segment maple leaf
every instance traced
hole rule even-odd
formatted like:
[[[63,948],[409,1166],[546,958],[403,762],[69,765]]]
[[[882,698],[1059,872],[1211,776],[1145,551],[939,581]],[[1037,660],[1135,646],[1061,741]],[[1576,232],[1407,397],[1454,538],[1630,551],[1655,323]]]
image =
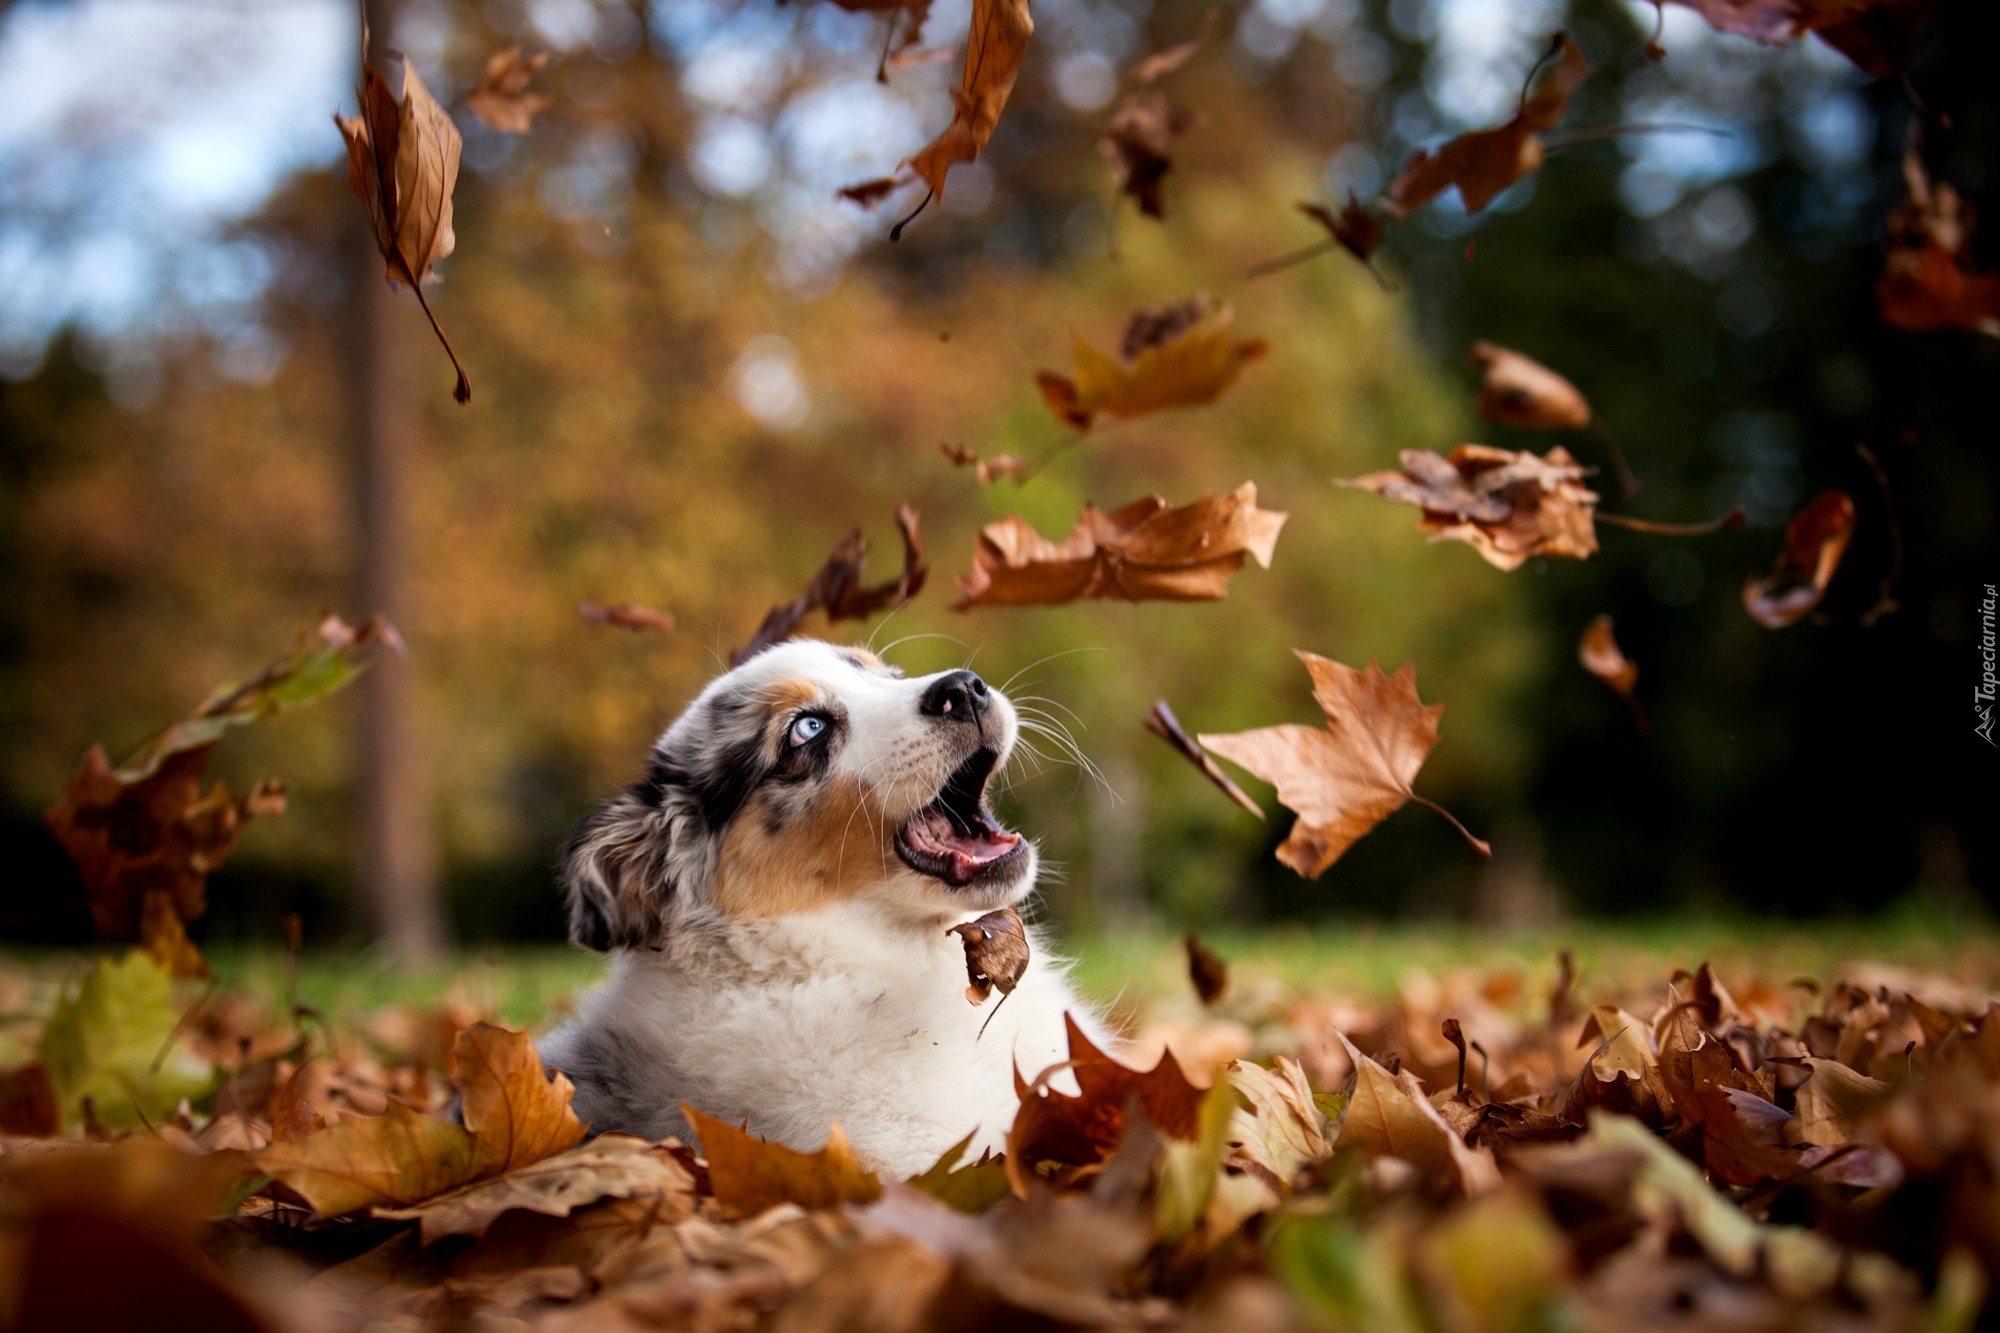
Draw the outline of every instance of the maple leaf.
[[[1342,1118],[1335,1148],[1353,1147],[1370,1156],[1391,1156],[1410,1163],[1436,1190],[1474,1195],[1499,1185],[1498,1169],[1489,1150],[1469,1148],[1452,1132],[1408,1070],[1392,1074],[1341,1034],[1340,1040],[1355,1070],[1355,1084]]]
[[[673,615],[631,602],[607,606],[586,602],[579,605],[579,613],[592,622],[638,632],[654,632],[665,634],[673,632],[676,624]]]
[[[1268,354],[1269,344],[1261,339],[1234,339],[1232,309],[1198,295],[1180,303],[1134,312],[1122,341],[1119,359],[1112,359],[1079,338],[1075,342],[1076,371],[1073,377],[1046,370],[1037,372],[1037,387],[1058,418],[1078,430],[1088,430],[1098,415],[1129,418],[1172,408],[1211,404],[1236,381],[1245,365]]]
[[[1857,520],[1852,500],[1844,491],[1828,489],[1789,519],[1782,550],[1769,575],[1746,582],[1742,602],[1751,616],[1768,628],[1777,629],[1796,624],[1820,604],[1851,540]]]
[[[606,1199],[646,1198],[660,1201],[659,1221],[672,1223],[694,1211],[694,1178],[669,1150],[632,1135],[608,1133],[587,1143],[429,1199],[408,1208],[375,1208],[374,1215],[385,1219],[418,1221],[425,1246],[448,1235],[483,1235],[503,1213],[516,1210],[558,1217],[567,1216],[578,1208]]]
[[[1145,725],[1191,762],[1215,785],[1239,805],[1261,820],[1266,818],[1262,808],[1235,783],[1182,727],[1169,705],[1163,700],[1157,700],[1144,719]]]
[[[832,1123],[825,1146],[813,1153],[800,1152],[780,1143],[765,1141],[683,1103],[681,1108],[701,1147],[715,1199],[731,1216],[750,1217],[784,1202],[811,1209],[830,1208],[846,1203],[868,1203],[882,1196],[881,1182],[859,1161],[837,1120]]]
[[[948,442],[940,442],[940,450],[956,467],[973,466],[976,484],[983,486],[991,485],[1003,478],[1014,480],[1018,484],[1025,484],[1033,472],[1026,460],[1014,454],[1002,454],[990,459],[984,459],[971,449]]]
[[[1672,3],[1698,12],[1714,29],[1770,44],[1782,44],[1813,32],[1872,76],[1887,77],[1901,73],[1914,55],[1917,35],[1938,0],[1655,0],[1655,4]]]
[[[1569,380],[1523,354],[1483,340],[1473,343],[1468,356],[1485,373],[1474,404],[1481,418],[1496,424],[1542,430],[1576,430],[1588,427],[1594,418],[1588,402]]]
[[[1579,641],[1578,656],[1582,666],[1621,697],[1632,711],[1635,723],[1643,734],[1647,729],[1646,717],[1635,691],[1640,669],[1625,656],[1616,639],[1613,619],[1609,614],[1599,613],[1586,627]]]
[[[1550,49],[1562,59],[1523,99],[1515,116],[1503,125],[1462,135],[1434,150],[1421,150],[1412,156],[1381,196],[1384,209],[1393,217],[1404,217],[1455,185],[1468,214],[1480,212],[1499,194],[1543,165],[1546,150],[1537,135],[1554,127],[1567,111],[1569,100],[1591,72],[1580,50],[1565,35],[1557,34]]]
[[[552,103],[550,96],[526,92],[527,85],[550,58],[546,52],[527,58],[518,43],[494,53],[488,58],[480,80],[466,96],[466,105],[486,127],[503,133],[525,134],[530,131],[534,119]]]
[[[1876,286],[1877,302],[1885,323],[1907,331],[1964,330],[2000,337],[2000,277],[1973,269],[1974,213],[1949,182],[1931,183],[1924,166],[1918,137],[1912,133],[1902,161],[1907,198],[1891,218],[1883,270]]]
[[[917,512],[905,503],[896,507],[895,516],[904,546],[904,569],[898,577],[870,587],[860,583],[867,543],[860,529],[853,529],[839,542],[797,600],[771,609],[749,642],[731,655],[732,665],[739,665],[767,647],[789,638],[811,610],[824,609],[829,620],[864,619],[892,606],[899,606],[919,594],[927,579],[928,570]]]
[[[333,116],[348,149],[349,184],[364,206],[390,282],[411,287],[458,374],[453,396],[461,405],[470,401],[471,383],[423,294],[422,283],[434,275],[434,263],[450,255],[455,245],[451,208],[462,147],[456,126],[428,92],[414,66],[404,61],[404,91],[400,105],[366,56],[367,32],[363,23],[363,85],[357,94],[362,114],[356,117]]]
[[[1170,1138],[1192,1143],[1199,1137],[1201,1106],[1208,1090],[1191,1083],[1169,1048],[1151,1070],[1134,1070],[1096,1048],[1071,1016],[1065,1015],[1069,1060],[1041,1073],[1031,1085],[1015,1072],[1015,1086],[1021,1104],[1007,1138],[1006,1169],[1017,1197],[1030,1198],[1033,1184],[1068,1186],[1096,1172],[1127,1135],[1129,1108],[1136,1107],[1142,1120]],[[1066,1069],[1074,1076],[1080,1092],[1073,1097],[1048,1086],[1052,1077]]]
[[[969,982],[965,997],[975,1006],[983,1004],[996,987],[1004,997],[1012,993],[1028,966],[1030,954],[1024,923],[1013,907],[1005,907],[953,927],[946,933],[958,935],[964,945]]]
[[[46,813],[45,822],[79,869],[98,938],[105,942],[139,942],[180,976],[208,976],[207,965],[186,934],[185,925],[205,914],[205,877],[223,862],[250,819],[280,815],[286,806],[283,785],[265,780],[240,797],[219,780],[203,791],[202,782],[217,742],[232,729],[315,702],[349,683],[363,669],[367,653],[380,642],[399,643],[392,628],[378,618],[357,630],[330,616],[319,628],[326,647],[315,650],[304,647],[268,665],[252,679],[219,687],[189,716],[151,737],[116,768],[100,746],[91,747],[58,803]]]
[[[1216,952],[1204,944],[1194,932],[1187,932],[1183,938],[1183,947],[1187,957],[1190,980],[1198,997],[1205,1006],[1212,1006],[1227,992],[1229,977],[1227,964]]]
[[[1220,501],[1208,495],[1177,509],[1158,496],[1140,500],[1105,515],[1087,503],[1074,529],[1061,544],[1049,542],[1017,514],[984,526],[976,540],[973,571],[958,580],[963,597],[953,608],[1055,605],[1077,600],[1217,600],[1226,596],[1229,579],[1251,558],[1267,569],[1286,513],[1257,508],[1255,483],[1247,482]]]
[[[586,1133],[570,1107],[574,1088],[560,1072],[548,1077],[527,1035],[482,1023],[459,1032],[454,1049],[455,1079],[461,1098],[463,1124],[427,1115],[392,1097],[379,1116],[345,1115],[336,1123],[292,1140],[278,1140],[255,1157],[259,1167],[295,1190],[322,1216],[344,1214],[369,1205],[404,1209],[477,1180],[499,1176],[569,1149]]]
[[[1027,0],[973,0],[967,52],[960,88],[954,92],[954,118],[944,131],[905,163],[929,186],[929,197],[942,199],[948,172],[954,163],[974,161],[993,133],[1010,96],[1033,28]]]
[[[1482,855],[1491,856],[1490,847],[1464,829],[1447,811],[1414,793],[1410,785],[1439,736],[1437,721],[1445,706],[1423,706],[1416,691],[1413,663],[1406,663],[1392,676],[1385,676],[1373,661],[1362,671],[1302,650],[1294,650],[1312,677],[1315,698],[1326,718],[1325,728],[1284,725],[1236,733],[1198,736],[1200,744],[1275,786],[1279,801],[1300,816],[1276,854],[1281,862],[1307,878],[1318,878],[1355,842],[1411,799],[1444,815]]]
[[[1432,541],[1456,540],[1472,544],[1489,563],[1503,570],[1516,570],[1533,556],[1585,559],[1598,550],[1593,521],[1599,496],[1581,484],[1588,471],[1558,445],[1543,456],[1467,443],[1456,448],[1448,459],[1426,450],[1404,450],[1399,454],[1400,472],[1381,472],[1336,482],[1424,510],[1418,529],[1432,534]]]
[[[908,1184],[961,1213],[979,1214],[1012,1194],[1003,1159],[985,1151],[976,1161],[960,1165],[975,1135],[974,1131],[946,1150],[932,1166],[909,1180]]]

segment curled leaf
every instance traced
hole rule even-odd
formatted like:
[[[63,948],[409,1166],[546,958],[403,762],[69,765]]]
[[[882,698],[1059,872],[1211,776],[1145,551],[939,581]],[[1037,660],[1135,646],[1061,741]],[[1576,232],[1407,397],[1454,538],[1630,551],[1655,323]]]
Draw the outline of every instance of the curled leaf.
[[[1491,855],[1489,845],[1471,835],[1446,812],[1413,792],[1411,784],[1439,735],[1437,722],[1444,705],[1424,707],[1416,691],[1413,663],[1406,663],[1392,676],[1384,675],[1372,661],[1364,671],[1296,649],[1313,680],[1314,696],[1327,720],[1325,728],[1285,725],[1223,735],[1200,734],[1200,744],[1277,787],[1278,800],[1300,816],[1276,854],[1281,862],[1306,878],[1317,878],[1360,838],[1412,798],[1446,816],[1482,855]]]
[[[929,575],[917,511],[906,504],[898,505],[895,516],[904,546],[904,568],[898,577],[870,587],[860,583],[867,543],[860,529],[853,529],[844,537],[815,574],[798,600],[771,609],[749,642],[732,654],[732,665],[739,665],[767,647],[789,638],[811,610],[824,610],[829,620],[865,619],[880,611],[906,602],[920,593]]]
[[[1096,1047],[1071,1017],[1065,1017],[1070,1060],[1042,1073],[1031,1085],[1016,1074],[1016,1088],[1021,1104],[1008,1136],[1005,1164],[1016,1195],[1029,1198],[1034,1182],[1062,1187],[1101,1168],[1127,1132],[1129,1108],[1136,1107],[1142,1119],[1170,1139],[1193,1141],[1199,1136],[1201,1107],[1206,1091],[1190,1082],[1169,1048],[1151,1070],[1132,1070]],[[1072,1097],[1049,1086],[1051,1076],[1067,1068],[1075,1079],[1080,1093]]]
[[[592,622],[638,632],[672,633],[676,624],[673,616],[636,603],[623,603],[607,606],[586,602],[580,604],[578,610],[584,618]]]
[[[983,1004],[996,987],[1003,996],[1011,994],[1026,970],[1030,960],[1030,952],[1023,922],[1014,908],[1005,907],[952,927],[947,933],[958,934],[964,946],[969,983],[965,997],[975,1006]]]
[[[1581,484],[1587,471],[1559,446],[1542,457],[1475,444],[1459,445],[1448,459],[1425,450],[1403,450],[1399,457],[1401,472],[1380,472],[1338,483],[1423,509],[1419,530],[1431,533],[1433,541],[1454,540],[1470,543],[1491,565],[1511,572],[1535,556],[1586,559],[1598,550],[1593,521],[1598,495]]]
[[[562,1218],[598,1200],[643,1197],[664,1201],[659,1220],[670,1223],[692,1212],[695,1192],[692,1175],[669,1151],[634,1136],[612,1133],[498,1176],[475,1182],[408,1207],[375,1209],[376,1217],[419,1221],[424,1245],[450,1235],[483,1235],[504,1212],[521,1211]]]
[[[1183,944],[1187,957],[1190,980],[1198,996],[1204,1005],[1212,1006],[1227,992],[1229,978],[1228,965],[1218,954],[1203,943],[1195,933],[1189,932],[1183,936]]]
[[[1122,99],[1099,140],[1099,149],[1111,167],[1119,192],[1135,201],[1143,215],[1162,220],[1166,215],[1162,189],[1164,178],[1171,169],[1174,143],[1197,122],[1192,112],[1174,103],[1163,90],[1149,87],[1132,91]]]
[[[987,487],[1004,478],[1024,485],[1031,474],[1031,468],[1025,459],[1013,454],[1002,454],[990,459],[984,459],[971,449],[941,441],[940,450],[956,467],[973,466],[976,484]]]
[[[1177,509],[1158,497],[1148,497],[1105,515],[1087,504],[1075,528],[1061,544],[1048,541],[1017,515],[984,526],[976,541],[973,571],[958,580],[963,596],[955,608],[1055,605],[1084,599],[1153,600],[1217,600],[1226,596],[1229,579],[1251,558],[1267,569],[1287,514],[1257,508],[1255,483],[1247,482],[1220,500],[1209,496]]]
[[[1879,78],[1901,74],[1914,54],[1917,34],[1938,0],[1754,0],[1654,0],[1658,3],[1673,3],[1697,12],[1716,30],[1776,45],[1814,32],[1866,72]]]
[[[1877,302],[1883,318],[1891,326],[1909,331],[1966,330],[2000,337],[2000,277],[1974,269],[1972,212],[1949,182],[1931,183],[1924,166],[1917,137],[1912,134],[1903,161],[1907,199],[1891,218],[1883,270],[1877,284]]]
[[[1211,404],[1237,380],[1246,364],[1267,354],[1270,345],[1260,339],[1237,340],[1233,335],[1233,313],[1230,307],[1199,296],[1173,305],[1136,312],[1129,323],[1116,360],[1079,339],[1075,343],[1075,377],[1044,370],[1035,377],[1043,397],[1061,420],[1079,430],[1088,430],[1098,415],[1129,418],[1167,409]]]
[[[906,162],[926,183],[933,197],[942,198],[948,172],[954,163],[974,161],[992,135],[1011,94],[1033,27],[1028,0],[974,0],[965,62],[960,88],[954,92],[955,115],[942,133]]]
[[[1796,624],[1820,604],[1852,538],[1857,515],[1851,498],[1841,490],[1827,490],[1791,517],[1787,525],[1783,548],[1769,576],[1747,582],[1742,596],[1747,612],[1767,628],[1777,629]]]
[[[1145,718],[1145,725],[1191,762],[1215,785],[1234,801],[1261,820],[1266,818],[1262,808],[1233,781],[1183,728],[1164,699],[1157,700]]]
[[[525,57],[519,44],[514,44],[489,56],[480,80],[466,97],[466,105],[486,127],[503,133],[527,134],[535,118],[552,103],[550,96],[526,92],[527,85],[550,58],[546,53]]]
[[[1589,623],[1579,641],[1578,656],[1582,666],[1625,700],[1642,732],[1646,729],[1645,716],[1635,693],[1639,670],[1624,654],[1616,640],[1613,619],[1609,614],[1600,613]]]
[[[1297,203],[1298,210],[1321,225],[1329,234],[1330,238],[1364,264],[1369,263],[1385,236],[1385,225],[1381,217],[1364,206],[1351,192],[1347,203],[1337,214],[1323,205],[1309,201]]]
[[[1485,372],[1474,406],[1482,418],[1495,424],[1544,430],[1573,430],[1587,428],[1593,420],[1591,408],[1580,392],[1564,377],[1519,352],[1484,341],[1475,341],[1470,350],[1470,360]]]

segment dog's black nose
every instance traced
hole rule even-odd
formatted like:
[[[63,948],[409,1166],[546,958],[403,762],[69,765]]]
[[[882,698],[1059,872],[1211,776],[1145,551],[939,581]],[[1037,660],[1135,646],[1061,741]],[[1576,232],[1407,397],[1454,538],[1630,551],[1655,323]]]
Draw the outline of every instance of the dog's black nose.
[[[980,676],[969,670],[958,670],[944,674],[927,688],[920,702],[920,711],[923,715],[977,723],[990,698],[989,688]]]

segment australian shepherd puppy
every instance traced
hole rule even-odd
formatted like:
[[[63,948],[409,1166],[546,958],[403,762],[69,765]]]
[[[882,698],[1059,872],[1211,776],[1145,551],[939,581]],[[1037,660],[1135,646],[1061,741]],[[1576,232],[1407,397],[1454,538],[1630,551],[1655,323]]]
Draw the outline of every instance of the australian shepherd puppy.
[[[611,977],[541,1049],[576,1084],[575,1110],[595,1129],[687,1138],[680,1102],[804,1151],[822,1146],[836,1118],[863,1160],[886,1173],[915,1174],[969,1133],[977,1151],[1000,1148],[1016,1108],[1015,1067],[1029,1078],[1066,1058],[1065,1010],[1097,1038],[1104,1034],[1037,939],[1027,972],[1011,996],[968,1002],[965,948],[949,927],[1029,897],[1038,871],[1035,844],[998,824],[984,800],[988,783],[1006,764],[1019,732],[1013,704],[969,669],[911,679],[858,648],[797,639],[769,648],[711,683],[654,745],[645,776],[579,823],[566,848],[564,872],[574,942],[615,956]]]

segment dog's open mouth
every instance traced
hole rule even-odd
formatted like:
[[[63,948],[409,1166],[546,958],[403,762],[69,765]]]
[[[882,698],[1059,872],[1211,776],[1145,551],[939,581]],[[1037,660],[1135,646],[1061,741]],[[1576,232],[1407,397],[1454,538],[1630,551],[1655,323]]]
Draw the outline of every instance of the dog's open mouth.
[[[987,877],[1016,858],[1024,851],[1024,839],[999,825],[984,803],[984,789],[998,759],[996,751],[982,746],[953,773],[935,799],[907,819],[897,830],[895,841],[898,854],[912,869],[958,888]]]

